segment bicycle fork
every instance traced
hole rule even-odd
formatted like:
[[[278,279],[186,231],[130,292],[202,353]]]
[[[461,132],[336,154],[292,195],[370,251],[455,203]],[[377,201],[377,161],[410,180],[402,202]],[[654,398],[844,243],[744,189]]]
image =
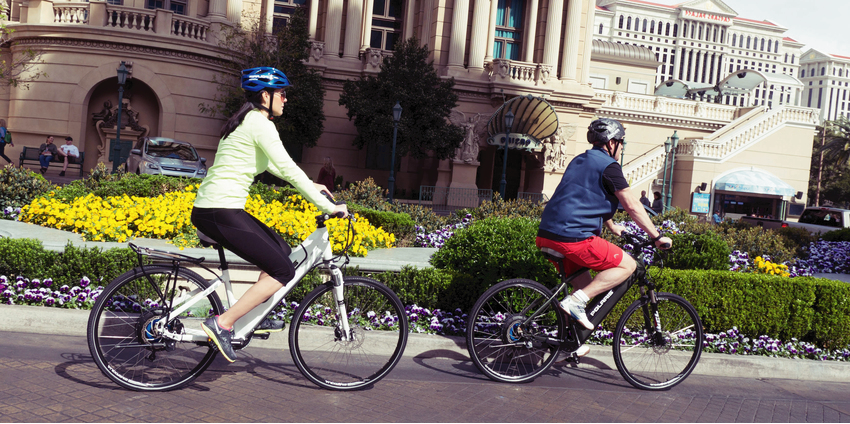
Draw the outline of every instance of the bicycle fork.
[[[351,333],[344,296],[344,280],[341,270],[335,265],[330,265],[330,270],[333,282],[333,287],[332,291],[334,300],[337,306],[337,310],[339,315],[339,320],[341,327],[341,334],[340,339],[343,341],[350,341],[354,338]]]

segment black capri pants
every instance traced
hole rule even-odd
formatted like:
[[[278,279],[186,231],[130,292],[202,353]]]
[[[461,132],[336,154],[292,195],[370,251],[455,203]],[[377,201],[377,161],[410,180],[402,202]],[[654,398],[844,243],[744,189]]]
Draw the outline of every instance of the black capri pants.
[[[284,285],[294,278],[295,272],[294,266],[289,257],[292,249],[285,240],[276,232],[244,210],[240,209],[206,208],[194,207],[191,214],[191,220],[197,229],[235,254],[258,267]]]

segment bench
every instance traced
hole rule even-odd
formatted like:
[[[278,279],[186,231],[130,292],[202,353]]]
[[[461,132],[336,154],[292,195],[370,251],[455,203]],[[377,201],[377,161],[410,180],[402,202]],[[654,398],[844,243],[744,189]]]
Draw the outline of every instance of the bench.
[[[40,165],[39,158],[40,148],[24,146],[20,156],[20,161],[19,166],[23,167],[24,163],[30,163]],[[80,154],[75,164],[69,162],[68,167],[69,169],[74,168],[79,169],[79,174],[82,179],[83,173],[84,152],[80,151]],[[51,163],[58,163],[60,166],[64,164],[64,157],[60,155],[54,155]]]

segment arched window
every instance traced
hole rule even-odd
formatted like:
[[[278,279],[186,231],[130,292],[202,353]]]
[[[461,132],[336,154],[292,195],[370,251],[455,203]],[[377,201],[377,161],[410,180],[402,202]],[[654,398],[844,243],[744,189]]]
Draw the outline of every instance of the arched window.
[[[648,20],[646,19],[643,20],[642,32],[647,32],[647,30]]]
[[[626,28],[627,30],[631,30],[632,19],[633,18],[629,16],[627,19],[627,24]]]
[[[797,55],[792,55],[791,58],[791,64],[794,64],[795,62],[795,56]]]
[[[701,24],[699,25],[698,34],[698,39],[701,40],[703,39],[703,25]]]
[[[695,35],[696,26],[695,24],[691,24],[690,38],[692,38],[693,39]]]
[[[763,51],[765,50],[765,39],[761,39],[760,46],[760,50]]]
[[[772,50],[772,41],[774,40],[768,40],[767,49],[768,53],[769,52]]]
[[[603,24],[600,24],[599,27],[599,34],[603,34],[603,30],[604,28]]]
[[[751,45],[751,38],[749,35],[747,38],[746,44],[746,48],[749,49],[750,49]]]
[[[624,15],[621,15],[619,19],[619,23],[618,28],[621,29],[624,27]]]
[[[739,43],[739,47],[742,48],[744,47],[744,40],[745,42],[743,35],[740,38]]]
[[[650,33],[654,33],[655,31],[655,22],[653,19],[650,24]]]
[[[674,24],[673,29],[673,37],[678,37],[678,24]]]
[[[826,74],[826,68],[824,67],[822,67],[821,72],[821,76],[825,76]]]
[[[786,52],[785,57],[785,58],[784,62],[787,63],[788,63],[788,55]]]
[[[670,36],[670,25],[668,22],[666,25],[665,32],[665,36]]]
[[[687,37],[688,29],[688,25],[689,24],[685,23],[683,25],[683,37]]]
[[[839,69],[838,72],[838,76],[841,77],[843,76],[843,69]]]
[[[732,39],[732,43],[731,43],[733,47],[737,44],[737,35],[735,34],[733,34]]]
[[[493,58],[504,58],[514,60],[519,60],[520,56],[520,48],[522,44],[523,26],[522,28],[524,5],[524,0],[499,0],[497,10]]]
[[[806,69],[801,69],[800,73],[800,77],[803,78],[804,78],[806,73],[805,70]]]

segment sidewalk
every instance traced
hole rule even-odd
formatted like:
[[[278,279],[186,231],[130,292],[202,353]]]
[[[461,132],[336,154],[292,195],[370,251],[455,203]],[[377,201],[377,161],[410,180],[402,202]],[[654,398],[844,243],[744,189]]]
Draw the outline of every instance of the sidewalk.
[[[850,376],[850,363],[704,353],[694,373],[722,377],[769,378],[846,382]],[[0,332],[19,332],[76,336],[84,337],[89,311],[10,305],[0,305]],[[86,242],[77,234],[14,221],[0,220],[0,237],[40,239],[46,249],[62,251],[69,240],[72,244],[105,249],[116,247],[126,247],[126,243]],[[359,266],[362,271],[399,271],[404,264],[421,268],[430,266],[428,260],[436,249],[418,248],[395,248],[371,250],[367,258],[351,258],[351,266]],[[464,338],[417,334],[411,334],[404,356],[422,358],[445,358],[463,361],[469,361]],[[610,347],[592,346],[591,352],[578,367],[592,367],[604,369],[615,369]],[[259,340],[252,342],[249,348],[287,349],[286,336],[277,335],[265,341]],[[180,251],[162,239],[135,239],[133,243],[143,246],[167,250]],[[214,249],[195,248],[182,250],[182,254],[205,257],[217,261]],[[832,274],[821,274],[820,277],[850,282],[850,275]],[[249,265],[244,260],[228,253],[226,258],[234,264]]]

